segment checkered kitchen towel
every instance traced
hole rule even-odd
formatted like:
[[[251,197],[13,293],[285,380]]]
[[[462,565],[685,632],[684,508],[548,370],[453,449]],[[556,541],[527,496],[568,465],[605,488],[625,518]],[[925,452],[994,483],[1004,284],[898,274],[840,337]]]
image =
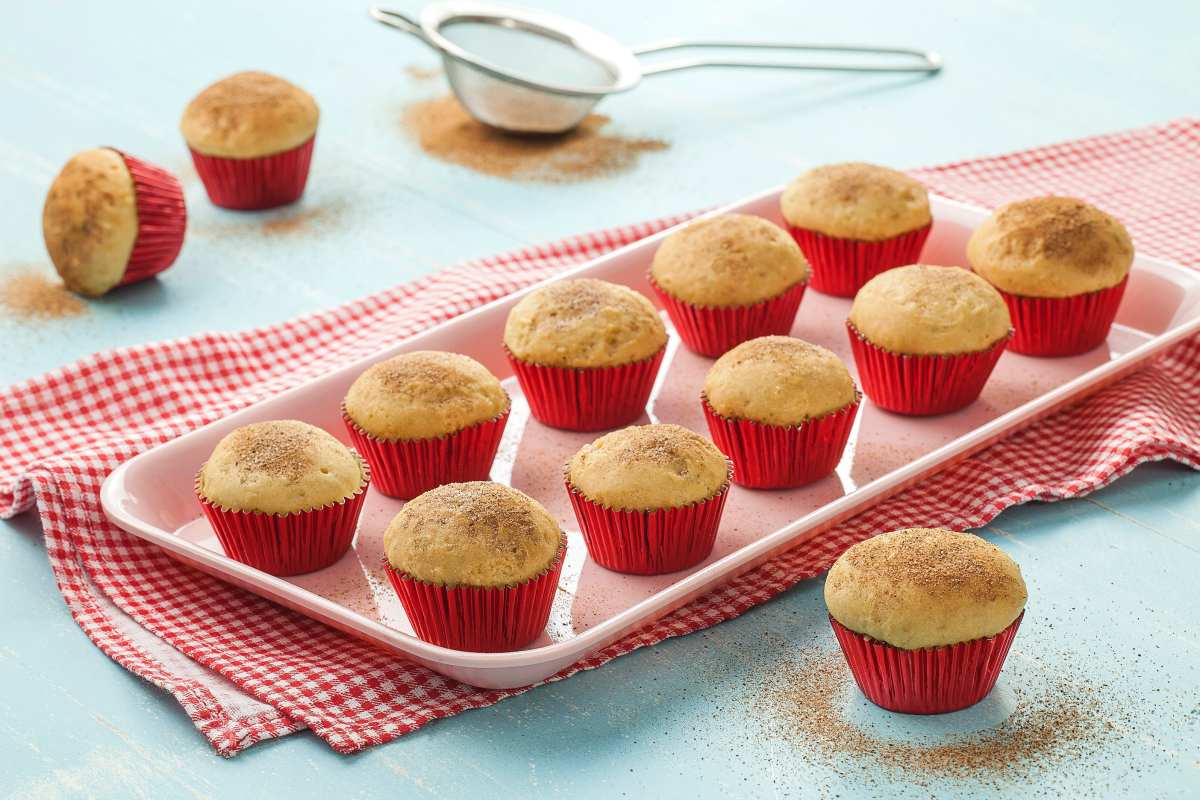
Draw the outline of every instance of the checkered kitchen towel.
[[[177,564],[153,546],[106,523],[98,503],[99,484],[113,467],[139,452],[486,302],[681,221],[676,217],[579,237],[461,266],[331,310],[244,333],[211,333],[97,355],[0,392],[0,514],[11,515],[36,505],[43,522],[48,558],[69,609],[86,634],[115,661],[174,695],[204,735],[224,755],[306,726],[342,753],[385,742],[443,716],[494,703],[516,691],[479,691],[412,665],[258,597]],[[1013,503],[1075,496],[1102,486],[1142,462],[1169,458],[1200,468],[1200,342],[1191,341],[1083,404],[1056,415],[763,566],[554,677],[558,680],[638,648],[727,620],[826,568],[842,549],[878,531],[915,523],[963,528],[983,525]],[[1179,122],[913,172],[936,193],[987,206],[1035,194],[1062,193],[1086,197],[1125,221],[1141,252],[1200,267],[1200,120]]]

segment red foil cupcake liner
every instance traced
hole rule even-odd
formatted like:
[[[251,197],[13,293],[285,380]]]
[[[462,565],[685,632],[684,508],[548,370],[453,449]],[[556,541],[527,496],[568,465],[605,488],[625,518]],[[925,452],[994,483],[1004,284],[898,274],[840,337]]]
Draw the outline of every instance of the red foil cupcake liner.
[[[178,180],[168,171],[113,148],[122,158],[133,180],[138,224],[138,232],[122,278],[118,285],[124,285],[147,279],[167,269],[176,259],[182,247],[187,223],[187,213],[182,186]]]
[[[830,616],[830,622],[856,683],[870,701],[889,711],[913,714],[940,714],[964,709],[981,701],[994,687],[1023,617],[1023,612],[1012,624],[996,635],[948,646],[906,650],[883,643],[848,629]]]
[[[509,587],[441,586],[416,579],[406,573],[388,566],[386,570],[418,637],[429,643],[460,650],[479,652],[500,652],[518,649],[537,639],[546,627],[566,552],[565,536],[554,561],[547,571],[523,583]]]
[[[704,356],[716,358],[744,341],[768,335],[786,335],[790,333],[806,287],[806,282],[797,283],[776,297],[747,306],[711,307],[694,305],[675,298],[650,278],[649,282],[668,314],[684,344],[692,351]]]
[[[204,513],[227,555],[238,561],[273,575],[283,577],[315,571],[336,563],[349,548],[352,542],[371,478],[368,464],[359,456],[363,472],[363,483],[350,498],[320,508],[286,514],[276,514],[226,509],[211,502],[201,494],[197,475],[196,493]]]
[[[633,422],[644,413],[657,373],[665,352],[665,346],[650,357],[630,364],[612,367],[578,368],[543,366],[520,360],[505,347],[505,352],[529,404],[533,416],[544,424],[557,428],[576,431],[594,431],[614,428]]]
[[[1113,287],[1075,296],[1060,298],[1045,298],[1021,296],[999,291],[1008,306],[1015,330],[1007,349],[1026,355],[1045,357],[1059,357],[1077,355],[1092,350],[1106,340],[1122,299],[1128,281],[1128,276]]]
[[[882,241],[867,241],[829,236],[810,229],[788,226],[789,231],[803,252],[812,269],[810,284],[814,290],[834,296],[853,297],[864,284],[878,274],[892,268],[917,263],[922,249],[932,227],[931,223],[923,227]]]
[[[422,439],[398,440],[384,440],[367,433],[348,416],[343,405],[342,417],[354,447],[370,464],[374,488],[387,496],[409,500],[437,486],[448,483],[484,480],[488,477],[511,410],[511,403],[509,408],[493,419],[472,425],[453,434]]]
[[[566,488],[590,556],[597,564],[617,572],[644,575],[666,574],[687,568],[703,561],[712,551],[730,486],[728,481],[717,494],[706,500],[681,507],[644,511],[611,509],[589,500],[567,480]]]
[[[986,350],[952,355],[906,355],[892,353],[869,342],[847,321],[847,326],[863,392],[879,407],[905,415],[935,415],[959,410],[977,399],[1003,351],[1011,338],[1011,333]]]
[[[305,188],[315,141],[315,135],[296,148],[267,156],[243,159],[206,155],[191,148],[194,165],[212,203],[221,207],[236,210],[261,210],[289,204],[299,199]]]
[[[710,434],[715,444],[733,463],[733,482],[745,487],[755,489],[795,488],[822,479],[834,471],[847,444],[860,403],[859,397],[843,408],[795,426],[768,425],[750,420],[725,417],[717,413],[702,394],[701,401]]]

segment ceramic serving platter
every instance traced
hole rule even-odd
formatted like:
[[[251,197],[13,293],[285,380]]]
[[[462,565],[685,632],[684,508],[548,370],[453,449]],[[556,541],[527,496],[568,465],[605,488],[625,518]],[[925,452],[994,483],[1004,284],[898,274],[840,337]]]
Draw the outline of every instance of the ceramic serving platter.
[[[391,347],[143,453],[115,469],[101,488],[104,511],[115,524],[166,549],[175,558],[461,681],[485,688],[510,688],[537,682],[723,583],[1004,436],[1140,367],[1168,346],[1200,330],[1200,277],[1181,267],[1138,256],[1115,325],[1106,344],[1083,356],[1043,360],[1005,352],[979,400],[961,412],[930,418],[908,418],[883,411],[864,398],[852,437],[836,473],[811,486],[788,491],[731,490],[713,554],[700,565],[671,575],[644,577],[613,573],[590,561],[562,483],[562,465],[578,448],[598,435],[553,430],[535,421],[502,353],[501,337],[508,310],[532,288],[486,305]],[[402,352],[420,349],[449,350],[473,356],[502,378],[513,400],[512,412],[491,477],[530,494],[546,506],[569,535],[568,553],[549,623],[542,637],[525,649],[507,653],[470,653],[431,645],[417,639],[383,571],[382,532],[403,504],[370,490],[352,550],[334,567],[294,578],[276,578],[225,557],[193,494],[193,477],[219,439],[235,427],[259,420],[295,418],[320,426],[346,441],[338,407],[351,382],[369,365]],[[643,422],[675,422],[707,435],[698,395],[711,361],[683,349],[668,320],[671,339]],[[966,238],[987,212],[932,196],[934,227],[921,258],[925,263],[964,265]],[[804,297],[792,334],[832,349],[854,370],[844,323],[851,301],[808,291]],[[665,231],[576,268],[560,277],[594,277],[625,284],[653,297],[645,280],[650,260]],[[779,223],[778,188],[719,210],[757,214]]]

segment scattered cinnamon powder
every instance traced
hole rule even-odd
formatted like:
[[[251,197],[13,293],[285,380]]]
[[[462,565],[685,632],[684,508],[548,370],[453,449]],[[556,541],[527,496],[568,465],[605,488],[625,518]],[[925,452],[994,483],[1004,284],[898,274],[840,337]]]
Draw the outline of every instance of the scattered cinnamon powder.
[[[435,79],[442,75],[442,69],[434,67],[423,67],[416,65],[409,65],[405,67],[405,72],[409,78],[418,81],[427,81]]]
[[[328,227],[337,223],[339,217],[340,209],[329,206],[304,207],[284,216],[273,217],[263,222],[261,226],[261,231],[265,236],[274,237],[302,235],[317,229]]]
[[[51,278],[31,268],[21,270],[4,276],[0,289],[0,302],[11,315],[27,319],[49,320],[82,315],[88,310],[86,304],[67,290],[59,279]]]
[[[562,135],[512,135],[486,126],[471,118],[452,95],[415,103],[406,109],[402,119],[404,127],[428,155],[485,174],[510,180],[549,183],[579,182],[625,172],[633,168],[643,153],[665,150],[669,146],[665,141],[647,138],[630,138],[601,132],[610,118],[592,113],[575,129]]]
[[[844,775],[870,765],[896,770],[915,783],[925,778],[971,779],[995,782],[1020,778],[1060,763],[1085,759],[1096,752],[1105,739],[1115,735],[1127,715],[1107,704],[1102,690],[1082,685],[1069,676],[1053,677],[1037,690],[1024,690],[1014,682],[1017,704],[1013,713],[998,726],[938,742],[914,742],[878,736],[859,727],[845,717],[843,699],[853,683],[840,653],[824,650],[804,654],[796,661],[783,663],[769,680],[767,691],[755,706],[767,718],[773,735],[796,743],[799,757],[815,759]]]

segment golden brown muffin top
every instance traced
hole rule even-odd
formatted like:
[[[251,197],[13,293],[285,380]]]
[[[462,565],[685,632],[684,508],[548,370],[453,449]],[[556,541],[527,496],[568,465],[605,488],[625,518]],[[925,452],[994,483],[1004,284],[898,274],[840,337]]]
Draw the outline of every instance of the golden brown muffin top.
[[[847,368],[835,354],[827,349],[795,338],[783,336],[766,336],[744,342],[721,356],[708,372],[704,386],[705,398],[716,413],[726,417],[747,419],[767,425],[792,426],[846,407],[857,399],[857,391]]]
[[[829,614],[846,628],[899,648],[912,649],[949,645],[995,635],[1009,626],[1024,609],[1028,594],[1018,565],[998,547],[974,535],[937,528],[908,528],[876,536],[854,545],[841,555],[828,574],[824,592]]]
[[[112,148],[96,148],[79,152],[69,160],[54,180],[46,197],[43,210],[43,236],[50,258],[68,289],[89,296],[100,296],[116,286],[124,276],[139,230],[134,183],[123,157]]]
[[[724,214],[690,223],[664,239],[655,253],[650,272],[655,283],[672,296],[694,305],[714,307],[746,306],[775,297],[808,278],[809,267],[801,251],[791,236],[780,227],[761,217],[743,214]]]
[[[609,433],[582,447],[567,464],[566,476],[570,484],[587,498],[608,508],[631,510],[651,510],[684,506],[712,498],[728,485],[731,468],[728,460],[711,441],[681,426],[672,423],[629,427]]]
[[[986,350],[1007,336],[1012,326],[1007,306],[997,291],[980,277],[963,268],[925,265],[910,265],[886,271],[869,280],[855,296],[849,319],[860,334],[877,346],[895,353],[912,355],[965,353]]]
[[[472,425],[494,419],[509,408],[510,402],[498,379],[476,360],[461,354],[435,351],[417,351],[396,356],[367,368],[352,384],[345,399],[345,412],[357,426],[373,436],[387,440],[432,438],[454,433]]]
[[[580,368],[617,366],[636,362],[650,357],[663,348],[667,340],[665,326],[650,301],[639,293],[627,287],[595,279],[576,279],[555,282],[527,295],[510,311],[505,327],[504,344],[514,356],[521,360],[545,366]]]
[[[444,586],[498,587],[515,585],[536,577],[550,568],[565,538],[554,519],[536,500],[513,488],[489,481],[444,484],[422,494],[405,505],[388,526],[384,538],[385,553],[390,566],[420,580]]]
[[[1076,198],[1048,196],[1014,202],[1000,208],[973,232],[967,247],[968,259],[976,272],[999,289],[1013,294],[1034,297],[1065,297],[1097,291],[1117,285],[1128,275],[1134,256],[1132,241],[1127,231],[1119,221],[1094,206]]]
[[[255,158],[279,153],[298,147],[314,135],[319,119],[319,109],[314,99],[301,88],[281,78],[264,72],[247,71],[233,74],[208,86],[193,98],[184,111],[180,124],[181,133],[191,148],[205,155],[233,158]]]
[[[852,162],[817,167],[795,178],[786,188],[781,197],[781,211],[789,224],[835,237],[871,241],[885,240],[930,225],[931,217],[927,193],[921,183],[899,171],[866,163]]]
[[[198,485],[201,495],[214,504],[232,510],[285,514],[324,507],[347,499],[363,488],[365,473],[361,462],[354,452],[324,430],[300,421],[285,420],[254,423],[239,427],[221,439],[200,471]]]

